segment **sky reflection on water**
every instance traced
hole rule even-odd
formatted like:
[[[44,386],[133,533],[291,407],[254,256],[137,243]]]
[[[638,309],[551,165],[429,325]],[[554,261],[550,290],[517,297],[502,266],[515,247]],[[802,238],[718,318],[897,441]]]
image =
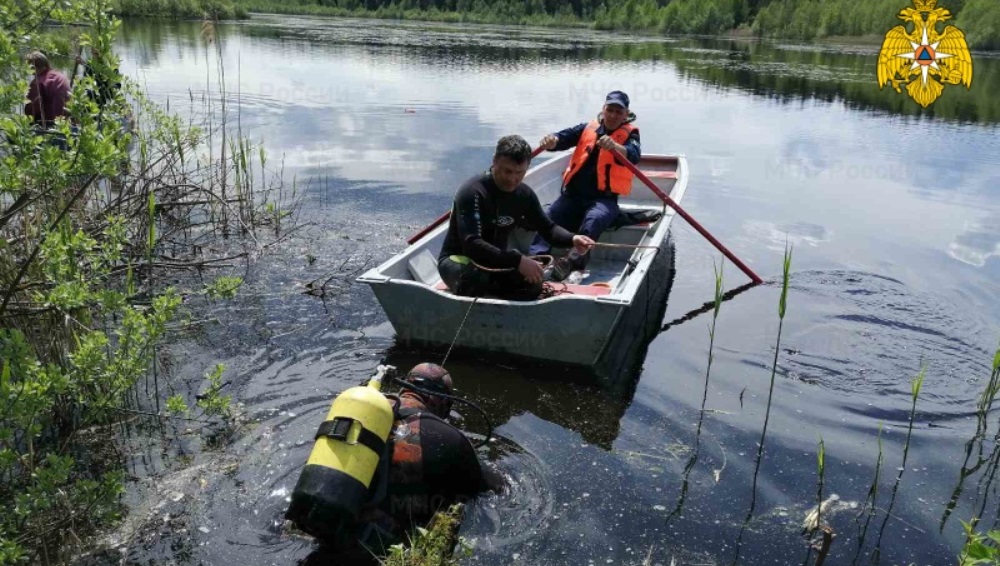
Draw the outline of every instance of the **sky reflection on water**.
[[[253,22],[219,27],[232,112],[239,101],[241,129],[285,161],[286,173],[308,181],[304,219],[316,223],[280,257],[265,260],[254,273],[251,292],[284,291],[283,296],[219,308],[223,327],[218,345],[236,374],[240,397],[259,424],[228,452],[244,460],[238,487],[219,477],[213,484],[224,494],[189,512],[219,526],[203,558],[238,558],[247,564],[292,563],[310,553],[309,542],[273,536],[272,524],[283,503],[270,495],[290,486],[308,450],[306,442],[333,394],[360,379],[393,344],[391,330],[367,288],[354,286],[325,309],[316,300],[287,290],[349,256],[380,262],[402,247],[406,236],[448,208],[458,183],[487,166],[497,137],[518,132],[533,143],[548,132],[592,118],[609,89],[629,91],[647,153],[687,153],[693,175],[684,206],[767,279],[777,277],[786,243],[795,247],[792,287],[758,507],[759,518],[744,537],[743,564],[786,563],[805,555],[796,527],[815,494],[815,447],[820,434],[826,443],[829,491],[852,503],[863,500],[873,472],[878,427],[883,423],[886,466],[882,489],[891,489],[909,413],[909,381],[924,363],[929,367],[913,446],[882,554],[885,563],[952,563],[962,536],[955,519],[938,529],[976,426],[971,414],[1000,333],[1000,176],[995,104],[980,97],[998,72],[997,60],[982,58],[973,93],[949,97],[953,120],[918,118],[874,85],[874,51],[725,42],[644,40],[614,34],[262,16]],[[513,494],[486,500],[473,509],[465,533],[479,542],[479,563],[638,564],[652,545],[661,563],[728,563],[749,498],[749,483],[773,354],[778,288],[768,284],[741,295],[723,306],[706,413],[701,411],[707,342],[704,316],[666,331],[652,342],[635,392],[614,401],[546,376],[461,357],[451,368],[463,391],[501,417],[500,433],[524,451],[495,456],[501,469],[524,482]],[[126,24],[121,43],[125,71],[145,84],[153,97],[185,110],[217,76],[216,60],[198,36],[198,24]],[[677,272],[665,319],[672,320],[710,300],[715,252],[687,227],[676,224]],[[846,564],[856,553],[855,510],[832,518],[839,535],[830,563]],[[968,519],[980,501],[968,492],[958,500],[954,517]],[[256,537],[271,551],[267,562],[238,542]],[[697,460],[689,466],[698,418],[704,423]],[[418,352],[390,354],[407,365],[429,355]],[[129,553],[136,562],[160,551],[139,546]],[[744,281],[727,265],[727,287]],[[530,520],[516,537],[508,520]],[[871,554],[876,534],[870,533],[861,555]],[[315,267],[302,261],[306,253],[319,258]]]

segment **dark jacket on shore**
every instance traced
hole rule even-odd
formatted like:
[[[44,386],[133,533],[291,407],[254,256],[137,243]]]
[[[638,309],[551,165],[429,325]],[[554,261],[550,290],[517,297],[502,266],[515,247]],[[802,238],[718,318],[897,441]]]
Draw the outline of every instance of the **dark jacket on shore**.
[[[51,127],[57,117],[65,116],[65,106],[70,94],[70,84],[66,77],[57,71],[50,69],[44,73],[35,76],[30,83],[28,95],[28,102],[25,107],[25,113],[33,118],[36,124],[46,128]]]

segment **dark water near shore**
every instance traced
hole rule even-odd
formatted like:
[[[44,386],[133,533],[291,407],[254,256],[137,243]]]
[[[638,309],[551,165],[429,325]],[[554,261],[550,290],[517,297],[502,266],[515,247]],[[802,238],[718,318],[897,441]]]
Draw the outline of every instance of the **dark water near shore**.
[[[707,41],[662,42],[611,34],[284,17],[219,27],[231,106],[245,135],[262,141],[303,193],[302,232],[253,268],[245,297],[204,314],[219,321],[175,344],[177,375],[196,377],[223,361],[235,395],[252,423],[222,452],[191,451],[188,467],[138,451],[133,503],[132,521],[121,532],[128,564],[336,564],[313,554],[311,542],[282,534],[279,522],[316,428],[336,393],[364,379],[383,358],[403,368],[441,354],[395,349],[392,330],[370,291],[345,277],[340,292],[324,301],[301,294],[304,283],[338,270],[346,273],[382,262],[404,246],[408,235],[447,208],[459,182],[486,167],[497,137],[518,132],[530,140],[594,116],[607,90],[621,88],[631,95],[646,153],[685,153],[692,166],[685,207],[767,279],[777,279],[786,242],[794,247],[793,276],[754,519],[739,538],[750,503],[754,457],[764,416],[777,324],[778,286],[762,285],[725,303],[718,324],[714,365],[702,411],[710,315],[672,326],[652,341],[634,393],[619,398],[549,375],[460,355],[448,364],[462,393],[489,410],[503,439],[490,458],[511,480],[510,493],[483,498],[471,508],[462,532],[478,546],[470,564],[640,564],[650,552],[652,564],[789,564],[806,559],[800,524],[816,496],[816,443],[826,443],[826,493],[841,496],[828,517],[837,534],[827,564],[953,564],[963,541],[960,520],[982,514],[984,527],[998,526],[996,414],[988,416],[989,432],[977,436],[976,399],[986,384],[1000,332],[1000,148],[997,136],[999,60],[979,55],[972,93],[950,88],[930,116],[915,116],[914,104],[874,86],[875,48],[828,48]],[[217,75],[215,52],[199,37],[200,25],[129,22],[122,29],[123,70],[145,84],[153,97],[184,113]],[[674,226],[676,273],[664,324],[710,301],[718,253],[679,220]],[[901,460],[911,400],[910,380],[926,365],[909,457],[889,516],[890,494]],[[875,473],[880,425],[884,460],[875,518],[857,517]],[[726,265],[727,288],[744,283],[741,274]]]

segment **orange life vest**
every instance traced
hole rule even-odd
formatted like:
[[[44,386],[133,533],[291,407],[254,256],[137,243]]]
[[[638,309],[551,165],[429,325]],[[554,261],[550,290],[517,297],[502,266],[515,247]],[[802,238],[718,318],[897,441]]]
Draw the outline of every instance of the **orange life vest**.
[[[563,185],[566,186],[570,180],[579,170],[587,160],[596,148],[599,152],[597,166],[597,188],[602,191],[610,191],[616,195],[626,196],[630,193],[634,174],[624,166],[618,163],[614,156],[616,152],[602,150],[596,147],[597,137],[597,131],[600,125],[598,121],[594,120],[589,123],[582,133],[573,155],[563,175]],[[638,129],[630,123],[625,123],[609,135],[617,143],[624,145],[632,131]]]

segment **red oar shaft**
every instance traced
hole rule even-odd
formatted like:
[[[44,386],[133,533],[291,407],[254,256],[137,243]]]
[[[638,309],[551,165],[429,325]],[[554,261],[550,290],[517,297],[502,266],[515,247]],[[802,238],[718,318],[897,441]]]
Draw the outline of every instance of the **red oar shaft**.
[[[438,226],[448,220],[451,214],[451,210],[448,210],[437,218],[431,223],[413,235],[407,240],[407,244],[411,245],[422,238]]]
[[[437,218],[430,224],[412,236],[407,240],[407,244],[411,245],[425,236],[441,224],[445,222],[450,218],[451,210],[448,210]],[[535,157],[543,151],[543,147],[539,147],[532,151],[531,158]]]
[[[622,164],[628,169],[642,182],[665,203],[672,208],[683,218],[700,234],[721,252],[756,284],[763,283],[762,279],[720,242],[668,195],[665,193],[633,164],[616,152],[617,161]]]

